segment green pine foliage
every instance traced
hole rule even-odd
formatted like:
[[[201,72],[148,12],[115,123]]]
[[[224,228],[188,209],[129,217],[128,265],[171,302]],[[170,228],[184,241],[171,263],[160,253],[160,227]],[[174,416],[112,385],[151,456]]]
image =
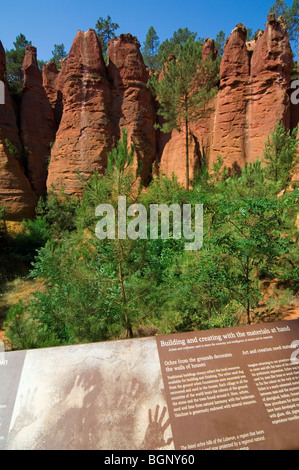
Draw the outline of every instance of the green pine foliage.
[[[116,37],[115,31],[119,28],[118,24],[111,21],[111,19],[110,15],[107,15],[107,18],[100,17],[97,21],[95,28],[98,37],[101,43],[104,57],[106,57],[108,49],[109,41],[114,38]]]
[[[158,81],[156,76],[152,77],[149,82],[149,86],[154,90],[154,94],[157,98],[159,104],[158,113],[163,119],[163,124],[159,125],[163,133],[168,133],[176,129],[180,130],[184,129],[186,137],[186,188],[189,189],[189,152],[190,124],[200,116],[204,115],[206,111],[205,107],[211,97],[217,93],[217,86],[219,75],[219,61],[214,61],[210,58],[204,60],[202,56],[202,46],[200,42],[189,39],[177,48],[177,57],[174,57],[164,64],[162,72],[162,79]]]
[[[285,189],[291,182],[292,178],[298,167],[299,159],[297,151],[299,140],[296,138],[297,134],[297,127],[292,131],[287,131],[282,123],[279,122],[273,132],[268,138],[265,145],[264,160],[267,165],[267,170],[270,178],[280,185],[281,190]]]
[[[153,26],[151,26],[148,31],[146,37],[143,48],[142,49],[142,53],[145,64],[152,70],[156,70],[159,68],[158,59],[158,52],[160,43],[159,38]]]
[[[66,53],[64,44],[62,43],[60,44],[54,44],[54,48],[52,52],[52,57],[50,60],[50,61],[55,63],[57,68],[57,69],[61,69],[61,65],[60,61],[66,57]]]
[[[9,84],[10,91],[14,95],[20,95],[23,89],[23,74],[22,65],[25,55],[26,45],[30,45],[32,41],[28,41],[25,36],[21,33],[16,37],[16,41],[13,43],[15,47],[10,50],[6,50],[6,78]]]
[[[157,176],[145,192],[139,188],[137,174],[133,172],[134,148],[128,146],[127,133],[123,132],[121,140],[109,155],[107,173],[101,178],[95,173],[86,184],[81,201],[61,195],[49,197],[48,201],[40,201],[37,218],[28,225],[26,233],[35,241],[36,254],[30,276],[44,282],[45,290],[32,295],[28,301],[19,303],[10,309],[5,323],[6,333],[14,349],[19,349],[92,342],[159,333],[171,333],[238,325],[242,319],[249,323],[257,318],[255,313],[263,298],[263,282],[274,280],[287,287],[286,293],[294,296],[298,291],[298,227],[296,223],[298,202],[298,190],[293,190],[288,183],[292,173],[289,162],[277,177],[271,158],[246,165],[239,175],[230,176],[220,157],[210,172],[204,167],[188,192],[174,177]],[[178,240],[172,237],[172,221],[170,221],[170,239],[150,239],[138,240],[98,239],[95,234],[96,222],[95,210],[99,203],[109,203],[116,209],[119,195],[127,197],[127,205],[141,202],[148,211],[150,204],[204,204],[204,242],[200,251],[185,251],[183,238]],[[295,136],[285,132],[281,138],[284,142],[276,156],[285,162],[285,148],[294,149]],[[3,212],[0,233],[3,243],[8,243]],[[281,128],[279,123],[267,142],[272,142],[276,133],[280,134]],[[263,308],[271,312],[273,301]],[[116,229],[119,222],[116,210]],[[128,215],[126,224],[133,220]]]

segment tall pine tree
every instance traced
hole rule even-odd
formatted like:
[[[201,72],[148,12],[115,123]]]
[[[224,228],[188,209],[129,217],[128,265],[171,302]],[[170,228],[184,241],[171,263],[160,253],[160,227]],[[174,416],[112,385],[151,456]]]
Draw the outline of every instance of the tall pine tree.
[[[145,64],[151,69],[157,69],[158,67],[158,52],[160,41],[159,43],[159,38],[153,26],[151,26],[148,31],[146,37],[142,51],[143,56]]]
[[[164,118],[164,122],[160,127],[163,132],[167,133],[171,132],[175,129],[180,130],[184,129],[186,138],[186,189],[189,189],[189,151],[190,123],[194,121],[205,113],[205,106],[208,101],[217,91],[216,85],[218,80],[218,62],[213,62],[210,58],[203,61],[202,54],[202,47],[200,43],[187,40],[185,44],[180,46],[177,57],[164,64],[162,75],[162,79],[159,81],[154,77],[151,83],[155,90],[160,106],[158,113]]]

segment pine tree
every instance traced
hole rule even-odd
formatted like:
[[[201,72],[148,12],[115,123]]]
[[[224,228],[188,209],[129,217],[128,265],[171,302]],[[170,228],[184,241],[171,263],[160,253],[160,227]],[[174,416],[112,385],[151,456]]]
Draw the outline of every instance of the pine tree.
[[[63,43],[61,44],[54,44],[54,50],[52,51],[52,55],[51,62],[54,62],[59,70],[60,66],[60,60],[66,57],[66,53],[64,44]]]
[[[189,40],[179,48],[178,56],[163,66],[162,79],[159,81],[154,78],[150,82],[154,88],[160,106],[158,114],[163,117],[165,122],[160,127],[163,132],[168,133],[176,129],[180,130],[184,128],[186,139],[186,189],[189,189],[189,151],[190,123],[205,113],[205,106],[208,101],[217,91],[216,85],[218,80],[218,62],[214,62],[210,59],[202,60],[202,48],[200,43]]]
[[[25,54],[26,46],[32,43],[28,41],[22,33],[16,37],[16,41],[14,43],[14,48],[10,50],[6,50],[6,77],[9,84],[9,87],[12,94],[18,95],[22,92],[23,86],[23,71],[22,66]]]
[[[159,45],[160,44],[158,35],[157,34],[153,26],[151,26],[148,31],[146,37],[142,51],[143,56],[145,64],[151,69],[157,69],[158,67],[158,61],[157,61]]]
[[[224,47],[226,40],[226,36],[223,30],[221,30],[217,35],[215,42],[215,46],[218,52],[218,56],[223,56],[224,51]]]
[[[172,37],[170,39],[166,39],[162,44],[161,42],[158,52],[158,56],[157,58],[159,66],[162,68],[165,63],[171,55],[178,55],[180,47],[184,46],[187,41],[195,42],[197,39],[197,33],[192,32],[187,28],[180,28],[174,32]],[[204,39],[200,41],[204,44]]]
[[[292,131],[286,130],[284,125],[280,122],[279,122],[271,135],[269,135],[265,145],[264,160],[266,164],[266,170],[270,178],[280,185],[280,190],[287,188],[290,183],[297,166],[299,159],[297,148],[298,147],[297,128]]]
[[[113,23],[110,16],[108,15],[106,19],[100,17],[97,22],[95,27],[97,35],[101,43],[102,47],[103,55],[107,54],[108,47],[110,40],[116,37],[115,32],[119,27],[118,23]]]
[[[287,13],[287,21],[289,32],[290,40],[293,41],[297,42],[297,70],[299,73],[299,0],[293,0],[293,4],[292,5],[289,9]]]

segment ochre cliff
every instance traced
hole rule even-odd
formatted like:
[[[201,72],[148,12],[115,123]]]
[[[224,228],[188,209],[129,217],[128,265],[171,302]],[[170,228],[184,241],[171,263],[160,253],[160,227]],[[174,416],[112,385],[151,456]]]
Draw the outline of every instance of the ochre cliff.
[[[259,33],[253,41],[246,42],[247,31],[244,25],[238,24],[227,39],[220,67],[220,82],[218,94],[210,105],[210,111],[205,118],[193,124],[190,139],[191,150],[190,171],[191,178],[199,165],[201,157],[205,157],[211,166],[221,155],[226,166],[236,171],[245,164],[263,156],[264,147],[267,137],[273,130],[278,121],[282,121],[287,128],[294,127],[298,124],[298,113],[296,107],[291,110],[289,94],[292,65],[292,53],[285,24],[282,19],[275,20],[272,16],[268,22],[265,31]],[[172,172],[176,173],[181,182],[185,182],[185,135],[174,131],[166,146],[160,152],[160,170],[170,176]],[[211,42],[207,41],[205,46],[211,48]]]
[[[102,175],[107,165],[107,153],[111,150],[113,143],[113,126],[111,118],[111,99],[110,86],[100,44],[94,30],[89,30],[86,32],[78,31],[74,40],[69,54],[60,71],[60,76],[56,79],[62,95],[63,113],[51,154],[47,184],[49,190],[53,187],[63,187],[66,193],[80,193],[82,189],[82,182],[78,177],[78,173],[84,177],[90,177],[96,170]]]
[[[5,207],[7,217],[12,220],[25,218],[33,216],[37,199],[25,174],[25,170],[22,161],[22,145],[19,136],[19,132],[14,104],[10,96],[7,84],[4,78],[4,74],[6,65],[4,49],[0,41],[0,80],[4,82],[5,88],[5,104],[0,104],[0,205]]]
[[[155,104],[151,93],[147,86],[149,75],[144,63],[140,50],[140,45],[136,38],[129,34],[123,35],[118,38],[111,41],[108,50],[108,75],[112,86],[111,90],[112,106],[111,110],[114,128],[114,135],[119,138],[122,129],[127,128],[129,140],[134,144],[136,151],[136,157],[141,167],[141,179],[146,184],[150,181],[152,168],[156,155],[156,133],[154,127],[156,121]]]
[[[55,139],[55,134],[56,128],[53,110],[50,105],[47,95],[43,86],[41,73],[38,67],[37,58],[37,52],[35,46],[27,45],[23,63],[24,81],[24,87],[21,101],[20,114],[20,137],[22,142],[27,163],[27,174],[33,189],[38,197],[46,195],[46,189],[47,171],[51,150],[51,144]]]
[[[6,207],[9,217],[14,218],[31,217],[38,197],[47,190],[63,188],[67,194],[80,194],[82,190],[82,179],[87,178],[98,170],[100,176],[105,172],[108,154],[121,136],[122,129],[128,129],[129,144],[133,142],[136,150],[135,165],[141,164],[141,179],[145,185],[159,172],[170,176],[174,173],[181,182],[185,183],[185,131],[163,134],[154,127],[157,120],[157,105],[147,85],[149,73],[143,61],[138,40],[130,34],[124,34],[110,42],[108,50],[108,64],[104,61],[100,43],[94,30],[85,31],[78,31],[68,55],[61,62],[59,71],[53,63],[44,64],[42,76],[38,68],[35,48],[28,45],[24,61],[24,88],[19,107],[13,102],[4,79],[5,65],[5,53],[1,44],[0,51],[0,80],[4,81],[6,89],[5,105],[0,105],[0,204]],[[220,66],[219,92],[208,105],[206,114],[190,126],[190,179],[205,160],[210,166],[221,155],[226,166],[237,172],[246,163],[262,157],[266,139],[281,119],[288,129],[296,127],[299,119],[299,107],[290,104],[290,89],[293,58],[284,20],[270,17],[264,32],[259,32],[251,42],[246,41],[247,30],[242,24],[238,24],[227,40]],[[215,60],[217,56],[214,41],[207,38],[203,48],[203,57]]]

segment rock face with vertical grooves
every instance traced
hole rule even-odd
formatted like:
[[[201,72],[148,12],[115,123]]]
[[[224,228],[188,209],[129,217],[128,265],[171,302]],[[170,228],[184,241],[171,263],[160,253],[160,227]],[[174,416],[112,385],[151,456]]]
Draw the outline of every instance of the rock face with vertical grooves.
[[[238,24],[227,39],[220,67],[220,79],[219,92],[209,106],[209,112],[204,119],[200,119],[192,125],[190,136],[190,177],[192,178],[195,170],[200,164],[200,159],[204,157],[211,167],[221,154],[225,165],[237,173],[247,162],[251,162],[263,156],[265,141],[272,132],[279,121],[283,122],[287,129],[294,127],[298,124],[298,112],[296,106],[290,107],[289,91],[291,79],[292,61],[292,53],[285,23],[281,18],[277,19],[270,17],[264,32],[260,31],[252,41],[246,42],[247,31],[244,25]],[[159,170],[169,176],[174,172],[183,184],[185,180],[185,155],[184,144],[185,136],[174,131],[165,145],[161,138],[159,161]],[[212,40],[207,39],[202,54],[214,56]]]
[[[226,44],[221,66],[220,89],[218,95],[215,116],[214,139],[210,159],[212,163],[220,153],[226,166],[237,170],[247,162],[251,162],[263,156],[265,141],[280,120],[289,128],[291,124],[290,115],[290,102],[288,94],[291,79],[292,61],[292,53],[284,20],[271,17],[268,21],[265,32],[260,32],[253,41],[246,43],[246,28],[242,25],[237,25]]]
[[[6,217],[10,220],[16,220],[33,217],[35,213],[35,207],[37,203],[37,199],[22,168],[20,163],[11,152],[1,134],[0,135],[0,206],[4,206],[5,208]]]
[[[250,61],[249,54],[246,47],[246,29],[243,24],[238,24],[231,34],[226,43],[220,69],[220,86],[217,99],[214,135],[211,160],[212,162],[216,160],[219,154],[222,155],[226,165],[233,168],[238,168],[244,162],[245,150],[245,142],[244,135],[246,127],[246,112],[247,102],[246,98],[247,88],[250,72]]]
[[[51,145],[54,141],[56,128],[53,111],[49,103],[49,101],[42,83],[42,76],[37,64],[37,52],[35,46],[27,45],[23,63],[24,79],[24,88],[21,101],[20,122],[20,135],[24,150],[24,154],[27,162],[27,171],[28,177],[33,188],[38,197],[46,195],[46,189],[47,171],[51,150]]]
[[[111,103],[110,88],[106,68],[102,54],[101,46],[94,30],[90,29],[86,32],[78,31],[74,40],[69,54],[61,70],[59,79],[62,86],[63,113],[52,151],[47,184],[49,191],[52,186],[63,187],[66,193],[80,194],[82,190],[82,183],[78,178],[78,172],[85,177],[90,177],[96,170],[102,175],[107,165],[107,153],[112,149],[113,135],[113,128],[110,116]]]
[[[108,68],[108,72],[112,87],[112,116],[114,128],[114,135],[119,139],[122,129],[127,128],[129,141],[134,143],[138,162],[141,166],[141,179],[146,184],[150,181],[152,170],[152,166],[156,157],[156,133],[154,127],[156,120],[155,104],[151,93],[147,86],[149,75],[140,51],[140,45],[136,37],[129,34],[123,34],[118,38],[112,40],[109,45],[108,52],[109,63]]]
[[[247,144],[246,161],[252,161],[263,155],[264,146],[267,136],[275,127],[278,121],[282,121],[285,126],[289,129],[291,123],[290,108],[290,101],[288,92],[290,85],[292,66],[292,52],[287,33],[287,29],[283,19],[276,20],[273,17],[269,19],[265,32],[257,39],[251,61],[251,67],[250,80],[247,93],[248,97],[247,125],[249,132],[245,135]]]
[[[21,163],[22,148],[18,133],[17,121],[13,104],[7,84],[4,79],[6,64],[5,54],[1,41],[0,44],[0,80],[5,82],[5,104],[0,104],[0,206],[5,206],[6,215],[10,220],[31,217],[34,215],[37,200],[34,194],[27,178],[24,173],[24,169]]]
[[[104,62],[101,46],[94,30],[84,32],[78,31],[68,56],[63,60],[59,72],[53,63],[45,64],[42,76],[38,68],[35,48],[28,45],[24,61],[24,88],[19,108],[11,97],[4,76],[6,63],[4,50],[0,42],[0,78],[5,84],[5,105],[0,105],[0,206],[5,205],[10,218],[19,218],[33,214],[37,198],[53,187],[64,188],[65,193],[81,195],[83,185],[77,174],[87,178],[98,170],[100,176],[105,172],[108,154],[121,136],[122,129],[128,129],[129,143],[133,142],[136,149],[136,164],[141,163],[141,178],[145,186],[151,180],[153,167],[155,163],[155,175],[159,172],[170,176],[174,173],[183,185],[186,177],[185,134],[175,131],[171,134],[162,134],[153,128],[157,120],[157,106],[147,85],[149,73],[143,61],[138,40],[130,34],[124,34],[110,42],[108,50],[108,66]],[[211,166],[221,154],[224,164],[237,172],[246,163],[262,157],[266,139],[280,119],[288,129],[298,125],[299,117],[298,105],[291,105],[289,100],[291,79],[292,53],[284,21],[270,16],[265,31],[260,31],[252,41],[246,42],[246,27],[239,23],[227,40],[220,68],[219,92],[208,105],[206,115],[190,126],[190,179],[205,160]],[[203,49],[203,57],[215,60],[217,54],[213,40],[207,37]],[[50,164],[48,168],[50,152],[52,146]]]
[[[63,107],[62,100],[62,86],[60,78],[60,72],[57,68],[55,62],[49,62],[43,65],[43,70],[42,74],[43,80],[43,85],[50,104],[53,110],[56,126],[56,130],[58,129],[62,116]]]

